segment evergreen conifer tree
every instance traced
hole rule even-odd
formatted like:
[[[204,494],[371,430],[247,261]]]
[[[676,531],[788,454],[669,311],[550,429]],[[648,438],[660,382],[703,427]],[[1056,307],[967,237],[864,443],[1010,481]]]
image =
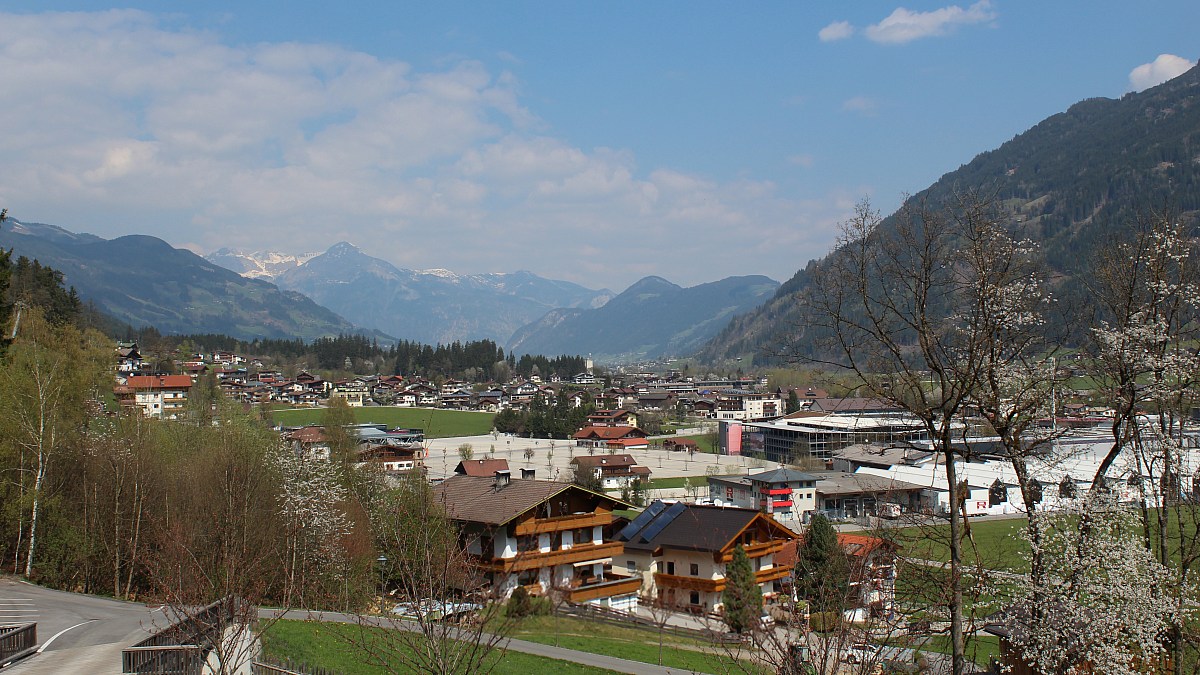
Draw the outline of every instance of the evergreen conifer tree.
[[[849,561],[838,543],[836,532],[827,518],[817,513],[810,523],[806,535],[799,548],[796,569],[797,591],[804,599],[808,600],[813,610],[821,612],[840,612],[845,609],[850,575]]]
[[[763,603],[761,590],[744,547],[740,544],[735,548],[731,562],[727,565],[725,577],[726,584],[722,596],[724,619],[731,631],[741,634],[749,631],[756,625],[762,613]]]

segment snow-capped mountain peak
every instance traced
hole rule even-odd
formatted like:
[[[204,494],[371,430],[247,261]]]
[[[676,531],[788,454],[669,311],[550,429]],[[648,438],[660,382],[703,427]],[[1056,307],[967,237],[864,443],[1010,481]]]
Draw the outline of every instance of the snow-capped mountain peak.
[[[300,266],[320,254],[316,253],[306,253],[295,255],[272,251],[261,251],[247,252],[237,249],[223,248],[203,256],[209,261],[236,272],[244,277],[274,281],[277,276],[290,269]]]

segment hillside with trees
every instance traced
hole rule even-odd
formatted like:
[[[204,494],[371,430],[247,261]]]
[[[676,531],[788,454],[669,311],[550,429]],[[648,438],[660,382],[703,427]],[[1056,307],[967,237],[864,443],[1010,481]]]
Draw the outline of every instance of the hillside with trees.
[[[1176,214],[1185,224],[1194,225],[1200,208],[1200,66],[1161,85],[1117,99],[1091,98],[1043,121],[994,150],[985,152],[906,201],[914,204],[945,205],[959,192],[972,189],[995,203],[1023,237],[1037,242],[1055,276],[1056,294],[1063,305],[1078,304],[1084,297],[1084,285],[1097,248],[1125,233],[1140,216],[1151,211]],[[804,328],[794,301],[799,292],[826,281],[830,264],[829,257],[809,262],[779,288],[771,299],[755,311],[734,318],[698,355],[712,361],[750,357],[756,362],[780,362],[797,347],[791,335]],[[892,216],[882,226],[896,227]]]

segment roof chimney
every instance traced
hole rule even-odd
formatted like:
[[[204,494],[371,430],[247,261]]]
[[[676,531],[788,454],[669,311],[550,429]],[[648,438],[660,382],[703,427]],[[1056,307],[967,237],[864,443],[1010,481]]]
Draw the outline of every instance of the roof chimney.
[[[497,490],[507,486],[510,482],[511,478],[511,472],[507,470],[498,470],[494,473],[495,479],[494,486]]]
[[[536,470],[527,468],[521,468],[521,479],[535,479]]]

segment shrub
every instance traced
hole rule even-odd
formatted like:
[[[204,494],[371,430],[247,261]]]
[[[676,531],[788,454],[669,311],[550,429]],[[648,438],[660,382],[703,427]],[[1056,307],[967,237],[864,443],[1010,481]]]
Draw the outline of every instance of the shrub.
[[[552,607],[549,599],[532,596],[523,586],[518,586],[513,592],[505,608],[505,616],[512,618],[520,618],[528,616],[550,615]]]
[[[838,630],[842,624],[843,618],[840,612],[813,612],[810,617],[810,625],[812,630],[818,632],[832,632]]]

